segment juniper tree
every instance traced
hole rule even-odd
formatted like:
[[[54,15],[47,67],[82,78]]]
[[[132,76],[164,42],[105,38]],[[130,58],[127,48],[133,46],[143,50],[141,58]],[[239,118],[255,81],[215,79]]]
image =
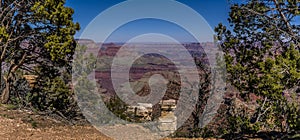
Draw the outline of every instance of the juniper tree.
[[[295,93],[294,89],[299,88],[300,82],[300,24],[299,20],[300,14],[300,0],[248,0],[243,3],[231,5],[229,21],[231,27],[229,28],[221,24],[215,28],[220,45],[225,54],[225,60],[227,65],[228,79],[240,92],[241,97],[249,101],[248,94],[253,93],[260,97],[257,101],[260,105],[255,115],[247,121],[251,120],[251,124],[258,124],[269,130],[275,130],[279,127],[284,131],[294,129],[298,120],[299,124],[299,116],[291,115],[295,113],[290,111],[289,104],[287,97]],[[283,124],[287,124],[285,127]]]
[[[52,69],[67,66],[72,58],[76,44],[73,36],[79,28],[79,24],[73,22],[72,16],[74,12],[73,9],[64,6],[66,0],[0,0],[0,61],[1,67],[0,71],[5,83],[5,87],[2,92],[1,102],[6,104],[9,100],[11,83],[15,80],[14,75],[17,70],[22,70],[32,74],[39,74],[39,71],[36,71],[36,67],[42,67],[45,69]],[[1,69],[5,67],[5,70]],[[5,71],[5,74],[1,73]]]

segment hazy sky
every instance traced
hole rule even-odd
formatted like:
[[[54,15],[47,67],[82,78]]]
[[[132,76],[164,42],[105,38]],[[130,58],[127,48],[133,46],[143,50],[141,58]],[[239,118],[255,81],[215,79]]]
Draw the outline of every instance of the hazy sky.
[[[185,30],[179,26],[175,24],[166,21],[154,19],[144,19],[131,22],[126,24],[114,31],[112,35],[107,40],[107,42],[125,42],[132,38],[142,34],[151,33],[159,33],[168,35],[181,42],[193,42],[194,38]],[[67,6],[71,7],[75,10],[74,19],[75,21],[80,23],[81,27],[81,31],[76,34],[76,38],[79,38],[82,32],[89,23],[98,15],[105,10],[125,0],[67,0]],[[190,7],[201,15],[208,23],[212,29],[221,22],[226,25],[228,25],[227,19],[229,10],[229,6],[226,0],[176,0]]]

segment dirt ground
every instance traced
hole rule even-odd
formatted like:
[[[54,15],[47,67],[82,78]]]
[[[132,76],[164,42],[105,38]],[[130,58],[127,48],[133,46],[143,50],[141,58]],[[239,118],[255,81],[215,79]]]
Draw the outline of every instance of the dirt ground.
[[[38,115],[30,111],[22,110],[12,110],[7,108],[9,107],[0,104],[0,140],[20,140],[26,139],[39,140],[39,139],[43,140],[47,139],[56,140],[80,139],[81,140],[111,140],[111,139],[98,131],[93,127],[89,125],[69,125],[65,123],[55,120],[51,118]],[[171,140],[168,137],[163,140]],[[185,139],[171,139],[173,140],[183,140]],[[200,140],[202,139],[197,139]]]
[[[10,110],[6,107],[2,105],[0,108],[0,139],[7,139],[11,140],[20,139],[50,139],[92,139],[111,140],[109,138],[97,131],[94,127],[90,126],[74,126],[68,125],[62,122],[52,119],[49,117],[44,117],[36,114],[30,111],[20,110]]]

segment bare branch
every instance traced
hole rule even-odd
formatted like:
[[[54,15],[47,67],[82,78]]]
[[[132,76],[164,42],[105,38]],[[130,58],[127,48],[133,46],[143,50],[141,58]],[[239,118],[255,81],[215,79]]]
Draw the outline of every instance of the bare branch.
[[[286,25],[286,26],[288,29],[288,33],[293,36],[295,36],[295,35],[291,27],[291,26],[286,17],[282,11],[282,9],[277,0],[273,0],[274,4],[275,3],[279,13],[281,17]]]
[[[279,26],[271,21],[274,21],[275,20],[274,17],[270,17],[269,15],[265,14],[255,11],[252,9],[250,9],[246,7],[241,7],[242,9],[247,11],[255,15],[258,15],[264,17],[268,19],[270,24],[276,27],[276,29],[283,33],[284,33],[291,36],[292,38],[297,39],[297,37],[292,30],[290,26],[288,21],[285,19],[288,25],[289,25],[288,27],[290,28],[288,32],[284,30],[279,27],[277,27]],[[278,9],[280,8],[276,8],[276,10]],[[284,14],[283,16],[285,17]],[[273,10],[275,10],[274,8]]]

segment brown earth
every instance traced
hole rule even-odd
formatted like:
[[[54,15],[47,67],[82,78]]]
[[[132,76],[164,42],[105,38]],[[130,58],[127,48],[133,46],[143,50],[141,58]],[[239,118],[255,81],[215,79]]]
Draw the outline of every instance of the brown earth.
[[[93,126],[89,125],[70,125],[64,122],[56,120],[50,117],[41,116],[31,111],[25,110],[11,109],[15,107],[0,104],[0,140],[12,140],[35,139],[33,140],[40,139],[42,140],[47,139],[54,140],[62,139],[60,140],[71,139],[83,139],[112,140],[108,137],[96,130]],[[169,138],[165,138],[164,140],[174,140]],[[183,139],[175,139],[175,140],[185,140]],[[147,138],[147,136],[144,137]],[[130,132],[133,133],[135,132]],[[197,139],[200,140],[202,139]]]
[[[94,127],[86,125],[77,126],[75,125],[72,126],[60,121],[51,118],[38,115],[30,111],[22,110],[9,110],[6,106],[2,105],[0,107],[0,139],[16,140],[23,139],[63,139],[94,139],[109,140],[111,139],[97,131]]]

